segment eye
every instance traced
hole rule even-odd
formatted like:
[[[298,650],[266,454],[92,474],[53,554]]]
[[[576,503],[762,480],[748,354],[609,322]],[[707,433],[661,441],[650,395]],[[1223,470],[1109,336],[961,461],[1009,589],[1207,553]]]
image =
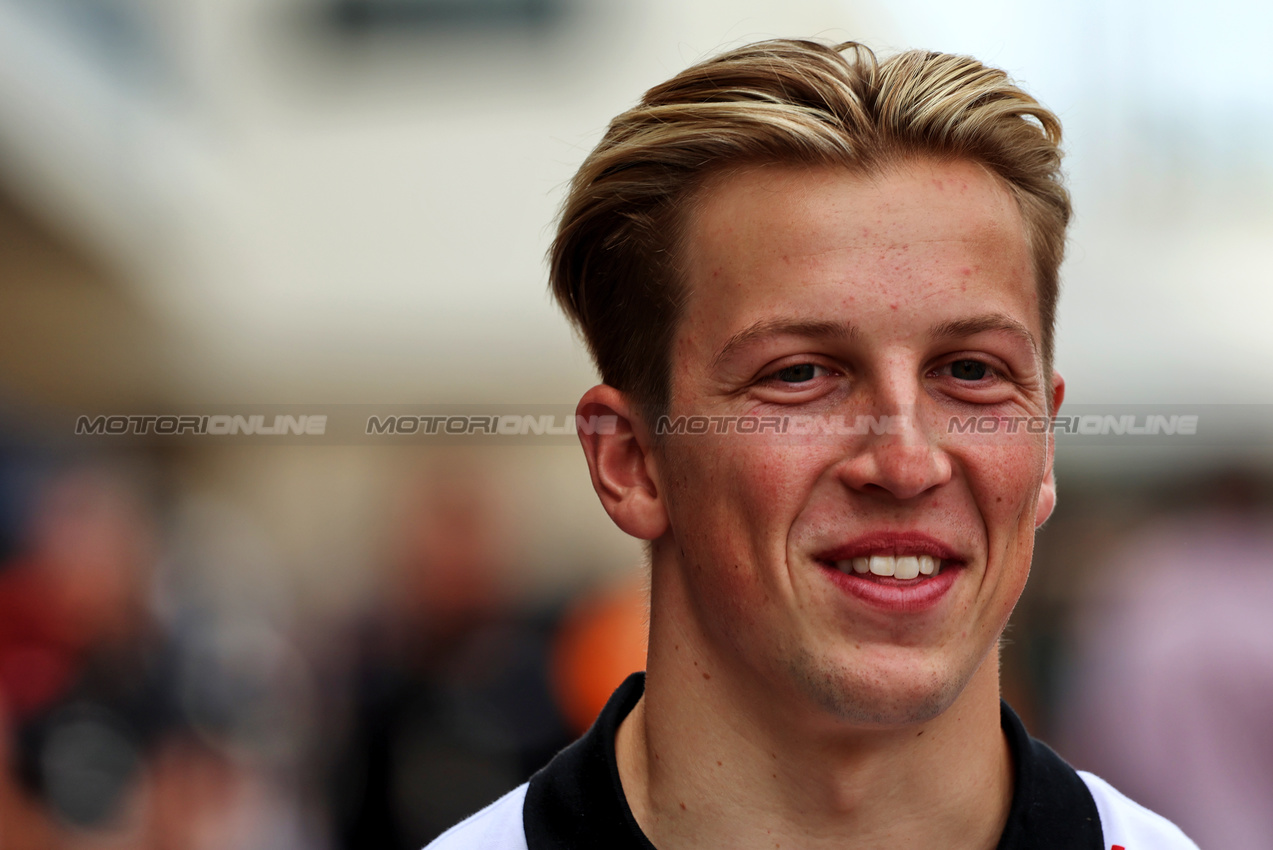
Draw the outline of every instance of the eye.
[[[819,362],[823,359],[815,355],[796,354],[770,364],[747,386],[746,391],[751,398],[761,402],[784,405],[813,403],[843,387],[844,372],[832,362]]]
[[[1015,384],[1006,368],[998,359],[991,356],[963,356],[955,355],[955,359],[950,359],[929,373],[928,377],[936,381],[936,385],[952,398],[964,402],[978,404],[992,404],[1006,401],[1014,391]]]
[[[807,383],[826,373],[827,369],[812,363],[801,363],[785,367],[767,376],[767,380],[793,384]]]
[[[951,376],[957,380],[966,381],[980,381],[986,378],[991,371],[986,364],[976,360],[965,359],[953,361],[949,366]]]

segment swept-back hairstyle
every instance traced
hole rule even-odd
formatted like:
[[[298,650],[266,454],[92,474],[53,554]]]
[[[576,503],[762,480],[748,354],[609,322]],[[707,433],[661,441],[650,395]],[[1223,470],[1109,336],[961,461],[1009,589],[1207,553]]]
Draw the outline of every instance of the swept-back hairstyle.
[[[840,165],[869,174],[914,157],[964,158],[981,164],[1003,181],[1020,207],[1032,256],[1041,312],[1044,360],[1050,374],[1058,280],[1071,204],[1060,173],[1060,122],[1000,71],[968,57],[912,50],[881,61],[867,48],[854,42],[836,46],[801,40],[771,40],[737,49],[700,63],[646,93],[638,106],[618,116],[572,180],[550,256],[550,285],[557,300],[582,333],[605,382],[625,392],[651,413],[665,412],[669,399],[670,351],[684,290],[678,268],[687,210],[703,181],[727,168],[754,163]]]

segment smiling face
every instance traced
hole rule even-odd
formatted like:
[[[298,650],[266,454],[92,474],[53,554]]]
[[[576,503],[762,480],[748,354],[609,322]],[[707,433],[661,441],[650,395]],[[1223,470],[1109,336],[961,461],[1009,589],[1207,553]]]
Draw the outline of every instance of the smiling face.
[[[674,584],[673,599],[718,664],[784,700],[796,697],[848,721],[872,724],[918,723],[951,705],[990,654],[1025,584],[1036,526],[1052,510],[1051,451],[1046,437],[1020,428],[988,436],[950,430],[952,417],[1046,416],[1052,387],[1041,360],[1039,308],[1020,211],[1004,187],[975,163],[920,160],[871,177],[831,168],[758,167],[724,177],[707,189],[688,226],[684,258],[687,301],[673,344],[670,416],[786,416],[869,426],[801,436],[774,433],[672,438],[656,450],[656,477],[669,528],[655,547],[655,581]]]

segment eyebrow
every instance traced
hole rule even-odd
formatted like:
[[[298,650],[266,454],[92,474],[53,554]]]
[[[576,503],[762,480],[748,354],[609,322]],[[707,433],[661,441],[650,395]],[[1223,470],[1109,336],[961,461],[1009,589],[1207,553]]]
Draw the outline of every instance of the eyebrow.
[[[791,318],[778,318],[758,321],[730,337],[713,359],[712,366],[717,367],[737,350],[760,338],[785,335],[845,340],[856,338],[861,333],[857,327],[849,323],[820,320],[811,320]]]
[[[1005,332],[1017,337],[1028,343],[1037,356],[1040,352],[1039,345],[1035,337],[1023,323],[1007,315],[997,313],[940,323],[931,329],[931,334],[938,337],[949,338],[966,337],[989,331]]]
[[[713,367],[717,366],[737,350],[760,338],[785,335],[850,340],[860,336],[860,330],[852,323],[788,318],[760,320],[730,337],[712,360]],[[1039,347],[1034,336],[1024,324],[1006,314],[989,314],[981,316],[943,322],[930,329],[933,336],[947,338],[966,337],[989,331],[1006,332],[1025,341],[1038,355]]]

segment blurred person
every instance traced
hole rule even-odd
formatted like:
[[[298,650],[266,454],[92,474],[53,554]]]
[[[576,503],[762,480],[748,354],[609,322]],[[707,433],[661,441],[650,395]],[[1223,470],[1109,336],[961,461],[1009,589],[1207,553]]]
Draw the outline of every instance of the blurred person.
[[[342,754],[335,760],[332,792],[338,845],[349,848],[420,848],[460,817],[520,784],[571,739],[551,689],[549,666],[553,618],[523,611],[511,599],[506,585],[515,566],[512,541],[493,480],[462,457],[437,460],[412,482],[396,516],[385,586],[376,606],[361,619],[351,674],[353,700]]]
[[[727,51],[650,90],[638,106],[616,119],[573,181],[551,255],[553,292],[582,331],[605,382],[585,393],[578,407],[579,430],[596,493],[619,528],[650,543],[651,607],[647,671],[620,685],[592,728],[529,781],[439,838],[436,850],[471,848],[918,847],[1179,850],[1195,847],[1176,827],[1067,763],[1030,735],[1000,696],[998,641],[1028,575],[1035,531],[1056,503],[1049,429],[1005,428],[991,435],[950,429],[957,417],[1044,423],[1062,402],[1064,385],[1051,366],[1057,278],[1071,206],[1059,174],[1059,121],[999,72],[965,57],[913,51],[880,61],[862,46],[778,40]],[[869,417],[874,427],[830,427],[844,415]]]
[[[153,607],[159,540],[157,523],[137,470],[126,463],[78,463],[50,475],[34,498],[18,553],[0,569],[0,743],[0,846],[25,850],[117,846],[134,850],[198,848],[229,818],[228,794],[235,772],[224,754],[198,741],[188,726],[180,695],[179,652]]]
[[[1074,622],[1075,650],[1059,713],[1059,738],[1067,752],[1174,819],[1205,847],[1273,848],[1273,686],[1273,634],[1269,613],[1273,606],[1273,514],[1257,500],[1258,483],[1246,474],[1226,474],[1197,489],[1195,497],[1202,507],[1163,516],[1123,540],[1094,573]]]
[[[172,720],[173,702],[165,697],[166,659],[154,651],[155,622],[150,615],[148,595],[155,551],[155,528],[146,507],[126,473],[100,466],[83,466],[54,475],[37,496],[21,549],[0,573],[0,697],[7,715],[9,802],[14,821],[55,838],[63,827],[81,830],[107,829],[126,816],[141,784],[143,753]]]

